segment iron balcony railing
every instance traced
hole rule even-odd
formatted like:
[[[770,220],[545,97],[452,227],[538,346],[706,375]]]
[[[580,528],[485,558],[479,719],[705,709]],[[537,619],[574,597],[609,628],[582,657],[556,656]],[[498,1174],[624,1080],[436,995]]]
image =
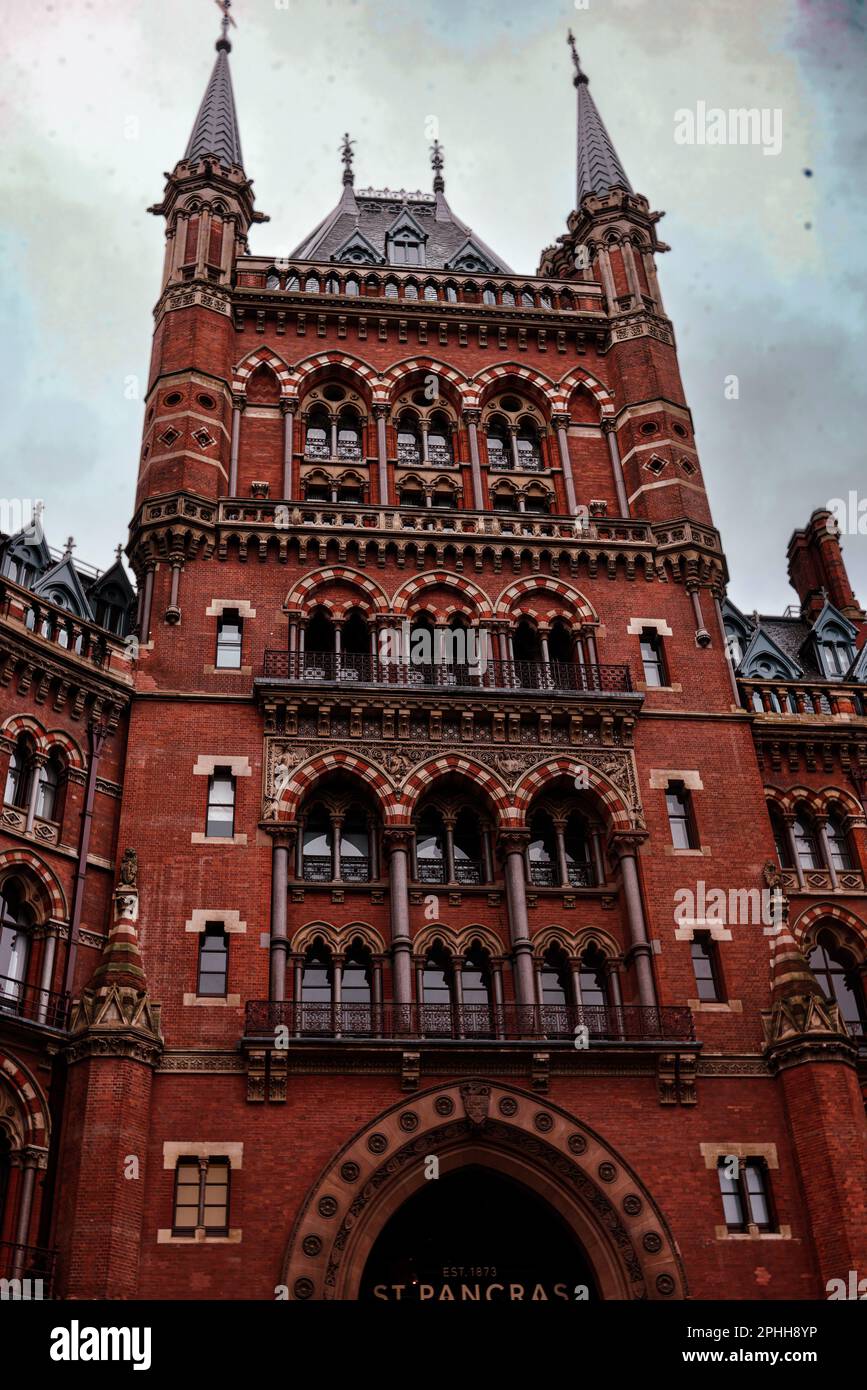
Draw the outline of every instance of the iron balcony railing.
[[[444,663],[418,664],[385,660],[370,654],[302,652],[270,649],[266,651],[262,674],[265,678],[292,681],[359,683],[400,687],[545,690],[555,692],[630,693],[633,689],[628,665],[587,665],[579,663],[488,660],[477,665]]]
[[[302,860],[303,880],[310,882],[333,882],[333,861],[331,856],[313,856],[305,853]],[[370,881],[370,861],[368,856],[340,856],[339,866],[340,880],[347,883]]]
[[[454,866],[454,882],[460,884],[481,884],[486,883],[483,862],[469,859],[456,859]],[[417,881],[421,883],[448,883],[445,860],[433,858],[419,858],[417,864]]]
[[[561,884],[559,872],[555,865],[530,862],[530,881],[534,886],[545,887],[553,887],[566,886]],[[596,877],[593,867],[588,864],[572,864],[567,866],[568,878],[568,886],[587,888],[594,887],[596,883]]]
[[[692,1012],[688,1007],[667,1007],[592,1005],[447,1004],[345,1003],[281,1001],[247,1001],[245,1029],[246,1037],[263,1039],[274,1035],[279,1027],[296,1039],[360,1037],[386,1039],[412,1038],[419,1039],[541,1040],[574,1042],[580,1028],[586,1028],[590,1039],[614,1042],[693,1041],[695,1036]]]
[[[4,1016],[10,1015],[60,1030],[66,1028],[69,1014],[70,998],[68,994],[55,992],[28,985],[12,977],[0,976],[0,1024]]]
[[[56,1259],[56,1251],[7,1242],[0,1242],[0,1280],[19,1282],[6,1287],[4,1296],[13,1300],[37,1300],[52,1298]]]

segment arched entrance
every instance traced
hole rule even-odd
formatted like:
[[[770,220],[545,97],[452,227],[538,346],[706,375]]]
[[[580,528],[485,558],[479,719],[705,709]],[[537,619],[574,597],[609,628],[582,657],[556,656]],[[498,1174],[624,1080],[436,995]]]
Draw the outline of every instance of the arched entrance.
[[[359,1290],[359,1299],[410,1302],[590,1300],[598,1297],[591,1266],[573,1233],[556,1212],[531,1189],[490,1168],[471,1163],[429,1179],[386,1221],[369,1254]]]
[[[446,1084],[402,1100],[357,1133],[332,1160],[310,1192],[291,1233],[280,1280],[293,1300],[356,1300],[371,1293],[371,1274],[392,1268],[390,1223],[405,1206],[410,1220],[414,1209],[407,1205],[416,1195],[426,1225],[438,1199],[430,1196],[431,1213],[422,1211],[422,1193],[463,1173],[466,1186],[452,1189],[464,1202],[486,1188],[471,1181],[473,1169],[540,1204],[546,1221],[559,1219],[559,1227],[549,1226],[557,1257],[587,1270],[588,1280],[574,1279],[572,1287],[587,1282],[591,1296],[607,1300],[686,1298],[685,1274],[663,1216],[637,1176],[602,1138],[565,1111],[538,1096],[499,1083],[478,1079]],[[439,1179],[426,1178],[431,1156],[439,1159]],[[454,1254],[449,1266],[458,1266],[477,1256]],[[531,1208],[524,1206],[520,1219],[525,1225]],[[508,1211],[501,1218],[508,1228]]]

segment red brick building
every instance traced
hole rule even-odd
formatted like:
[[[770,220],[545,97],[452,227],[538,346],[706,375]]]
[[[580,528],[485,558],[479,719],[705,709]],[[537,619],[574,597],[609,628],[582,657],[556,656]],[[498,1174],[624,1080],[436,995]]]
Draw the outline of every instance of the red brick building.
[[[4,1274],[51,1278],[58,1298],[545,1299],[824,1298],[827,1281],[867,1267],[863,1036],[867,916],[865,625],[826,512],[790,543],[790,575],[801,602],[794,617],[747,617],[725,601],[727,578],[656,273],[658,212],[629,184],[573,50],[578,142],[576,209],[534,276],[517,275],[450,207],[437,143],[430,193],[356,188],[348,136],[339,203],[292,254],[276,261],[249,253],[248,232],[261,215],[242,158],[225,35],[187,148],[154,209],[167,230],[129,555],[139,585],[135,628],[45,577],[57,560],[22,566],[26,536],[4,543],[0,640],[4,800],[0,862],[0,1235]]]

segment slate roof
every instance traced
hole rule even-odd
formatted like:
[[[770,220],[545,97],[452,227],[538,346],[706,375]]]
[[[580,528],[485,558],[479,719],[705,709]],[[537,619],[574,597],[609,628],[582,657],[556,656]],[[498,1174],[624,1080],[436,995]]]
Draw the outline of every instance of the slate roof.
[[[31,526],[11,535],[0,535],[0,576],[13,576],[18,583],[21,564],[27,564],[30,574],[25,586],[34,594],[54,603],[54,593],[62,594],[62,606],[88,622],[96,623],[100,599],[112,590],[123,610],[123,617],[120,630],[122,634],[130,630],[134,616],[135,593],[123,564],[118,558],[104,573],[76,561],[69,552],[51,551],[42,534]]]
[[[188,142],[184,158],[188,160],[197,160],[207,155],[215,155],[221,164],[243,166],[239,130],[228,59],[229,46],[223,39],[217,42],[217,58]]]
[[[434,193],[384,189],[356,189],[345,183],[341,198],[336,206],[291,253],[291,259],[331,260],[340,263],[366,264],[351,255],[341,255],[357,232],[373,247],[380,265],[397,264],[388,257],[387,236],[406,214],[417,223],[424,236],[424,266],[401,265],[400,270],[469,270],[471,258],[479,263],[475,269],[483,273],[512,273],[509,265],[454,213],[440,188]]]
[[[580,208],[583,198],[589,194],[603,194],[616,185],[632,192],[632,186],[621,163],[589,89],[589,80],[578,65],[576,56],[576,74],[574,80],[577,93],[577,198],[576,207]]]

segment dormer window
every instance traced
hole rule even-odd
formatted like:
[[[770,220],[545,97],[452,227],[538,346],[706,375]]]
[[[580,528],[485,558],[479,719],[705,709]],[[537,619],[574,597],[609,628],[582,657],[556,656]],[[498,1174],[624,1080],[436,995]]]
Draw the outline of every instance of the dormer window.
[[[829,677],[838,679],[844,677],[851,665],[853,654],[852,647],[846,635],[839,629],[829,625],[823,634],[820,644],[820,649],[822,660],[826,673]]]
[[[409,231],[400,231],[394,236],[390,238],[390,250],[389,259],[392,264],[399,265],[424,265],[422,242]]]

